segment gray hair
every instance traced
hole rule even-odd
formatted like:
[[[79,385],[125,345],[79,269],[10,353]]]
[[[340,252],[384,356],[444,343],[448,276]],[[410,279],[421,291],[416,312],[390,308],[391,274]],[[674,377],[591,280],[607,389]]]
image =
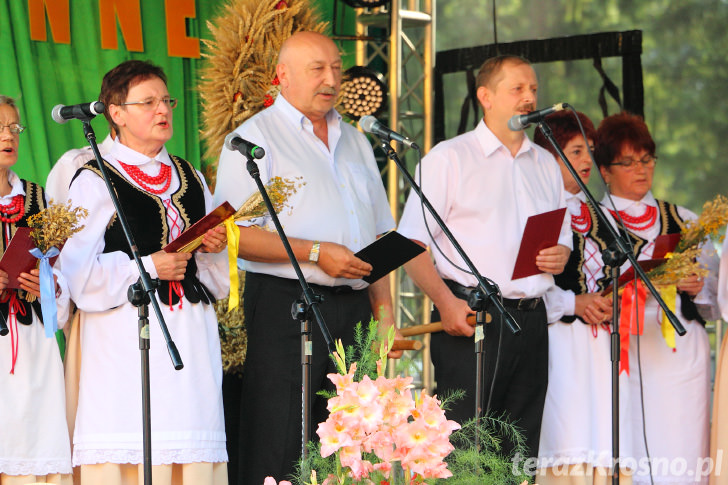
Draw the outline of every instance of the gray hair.
[[[18,117],[18,122],[20,122],[20,113],[18,107],[17,107],[15,99],[11,97],[3,95],[0,95],[0,105],[7,105],[13,108],[14,108],[15,111]]]

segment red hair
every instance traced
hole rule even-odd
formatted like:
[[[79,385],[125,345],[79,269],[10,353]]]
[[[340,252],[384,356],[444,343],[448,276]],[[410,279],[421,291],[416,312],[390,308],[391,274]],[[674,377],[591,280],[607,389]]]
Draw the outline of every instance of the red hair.
[[[626,112],[622,112],[603,119],[598,128],[595,143],[595,159],[598,166],[608,166],[619,156],[625,146],[630,147],[635,151],[645,150],[649,155],[654,156],[656,146],[647,126],[642,117]]]
[[[577,136],[581,136],[581,132],[573,111],[560,111],[548,115],[545,119],[552,131],[555,139],[559,146],[563,149],[567,143]],[[593,123],[584,113],[575,112],[583,126],[587,141],[596,139],[596,131]],[[540,129],[536,128],[534,135],[534,142],[539,145],[545,148],[556,157],[558,156],[553,147],[543,134]]]

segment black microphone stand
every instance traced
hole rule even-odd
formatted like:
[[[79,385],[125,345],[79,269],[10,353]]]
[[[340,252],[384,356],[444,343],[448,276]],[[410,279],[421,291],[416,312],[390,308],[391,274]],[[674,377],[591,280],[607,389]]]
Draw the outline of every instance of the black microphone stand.
[[[595,212],[599,221],[608,231],[612,239],[607,249],[602,255],[604,263],[612,269],[613,310],[611,339],[612,385],[612,484],[619,484],[619,372],[620,350],[619,327],[619,303],[618,293],[620,268],[625,261],[629,260],[635,272],[644,283],[660,306],[678,335],[683,336],[686,332],[685,328],[668,307],[642,268],[638,263],[626,239],[612,225],[604,213],[599,209],[599,205],[574,168],[556,141],[548,124],[543,119],[536,124],[549,141],[590,203],[595,208]]]
[[[489,302],[497,311],[512,333],[518,335],[521,331],[520,326],[504,307],[500,297],[500,291],[497,285],[482,276],[436,211],[406,168],[387,139],[380,139],[380,146],[385,153],[397,166],[427,209],[478,282],[478,287],[469,295],[468,302],[471,309],[477,312],[476,317],[475,340],[476,364],[475,419],[479,423],[483,413],[482,405],[484,393],[482,384],[484,363],[484,348],[485,332],[483,328],[484,314]],[[419,147],[415,144],[411,145],[419,154]],[[476,446],[480,443],[476,433]]]
[[[104,180],[134,260],[140,272],[140,280],[130,286],[127,295],[129,300],[133,305],[138,307],[139,346],[141,354],[143,441],[143,459],[144,485],[151,485],[152,481],[151,437],[151,419],[149,353],[150,344],[149,340],[148,309],[147,305],[151,302],[163,334],[175,370],[181,370],[184,366],[176,346],[169,333],[156,298],[155,293],[158,281],[152,279],[146,270],[143,263],[126,218],[97,146],[95,134],[90,124],[91,117],[81,119],[83,123],[84,133],[96,158],[97,164]]]
[[[247,158],[246,169],[254,180],[262,197],[295,272],[302,289],[302,296],[292,304],[291,313],[293,319],[301,322],[302,404],[302,455],[305,460],[308,456],[307,444],[311,436],[310,416],[311,408],[311,372],[312,348],[310,324],[311,316],[315,318],[328,348],[328,352],[331,356],[336,350],[335,345],[318,305],[323,302],[323,296],[314,293],[304,277],[300,267],[265,187],[261,180],[259,169],[253,157],[248,150],[238,150]]]

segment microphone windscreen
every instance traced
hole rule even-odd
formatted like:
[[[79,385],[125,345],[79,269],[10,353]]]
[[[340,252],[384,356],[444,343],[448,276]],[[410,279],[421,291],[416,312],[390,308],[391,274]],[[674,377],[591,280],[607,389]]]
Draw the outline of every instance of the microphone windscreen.
[[[520,131],[524,129],[526,127],[521,123],[520,116],[516,115],[514,116],[508,120],[507,124],[509,129],[513,131]]]
[[[234,152],[235,148],[232,143],[233,137],[234,139],[237,135],[234,133],[236,132],[231,132],[225,137],[224,144],[225,148]]]
[[[61,111],[64,106],[65,105],[59,104],[52,108],[51,116],[54,121],[60,124],[64,124],[68,121],[61,116]]]
[[[91,111],[94,115],[98,115],[103,113],[105,110],[105,106],[102,102],[98,101],[91,103]]]
[[[364,132],[371,133],[374,126],[377,121],[375,117],[370,115],[366,115],[360,119],[358,123],[360,127]]]

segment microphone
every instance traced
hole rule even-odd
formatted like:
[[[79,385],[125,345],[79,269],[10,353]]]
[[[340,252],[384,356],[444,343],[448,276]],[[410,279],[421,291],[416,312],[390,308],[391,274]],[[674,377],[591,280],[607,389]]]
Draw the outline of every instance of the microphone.
[[[417,144],[408,138],[392,130],[378,121],[374,116],[366,115],[359,120],[358,125],[365,132],[370,133],[387,140],[393,140],[405,145],[416,150],[420,150]]]
[[[238,151],[242,154],[256,159],[260,159],[265,156],[265,152],[263,148],[243,139],[234,132],[230,132],[225,138],[224,145],[228,150],[234,151]]]
[[[524,115],[514,115],[508,122],[509,129],[513,131],[518,131],[522,130],[532,123],[541,121],[549,114],[568,108],[566,103],[559,103],[550,107],[528,113]]]
[[[52,110],[51,115],[54,121],[60,124],[66,123],[68,120],[77,119],[87,121],[104,112],[105,108],[104,103],[95,100],[94,102],[78,104],[69,106],[65,106],[60,104],[55,106]]]

